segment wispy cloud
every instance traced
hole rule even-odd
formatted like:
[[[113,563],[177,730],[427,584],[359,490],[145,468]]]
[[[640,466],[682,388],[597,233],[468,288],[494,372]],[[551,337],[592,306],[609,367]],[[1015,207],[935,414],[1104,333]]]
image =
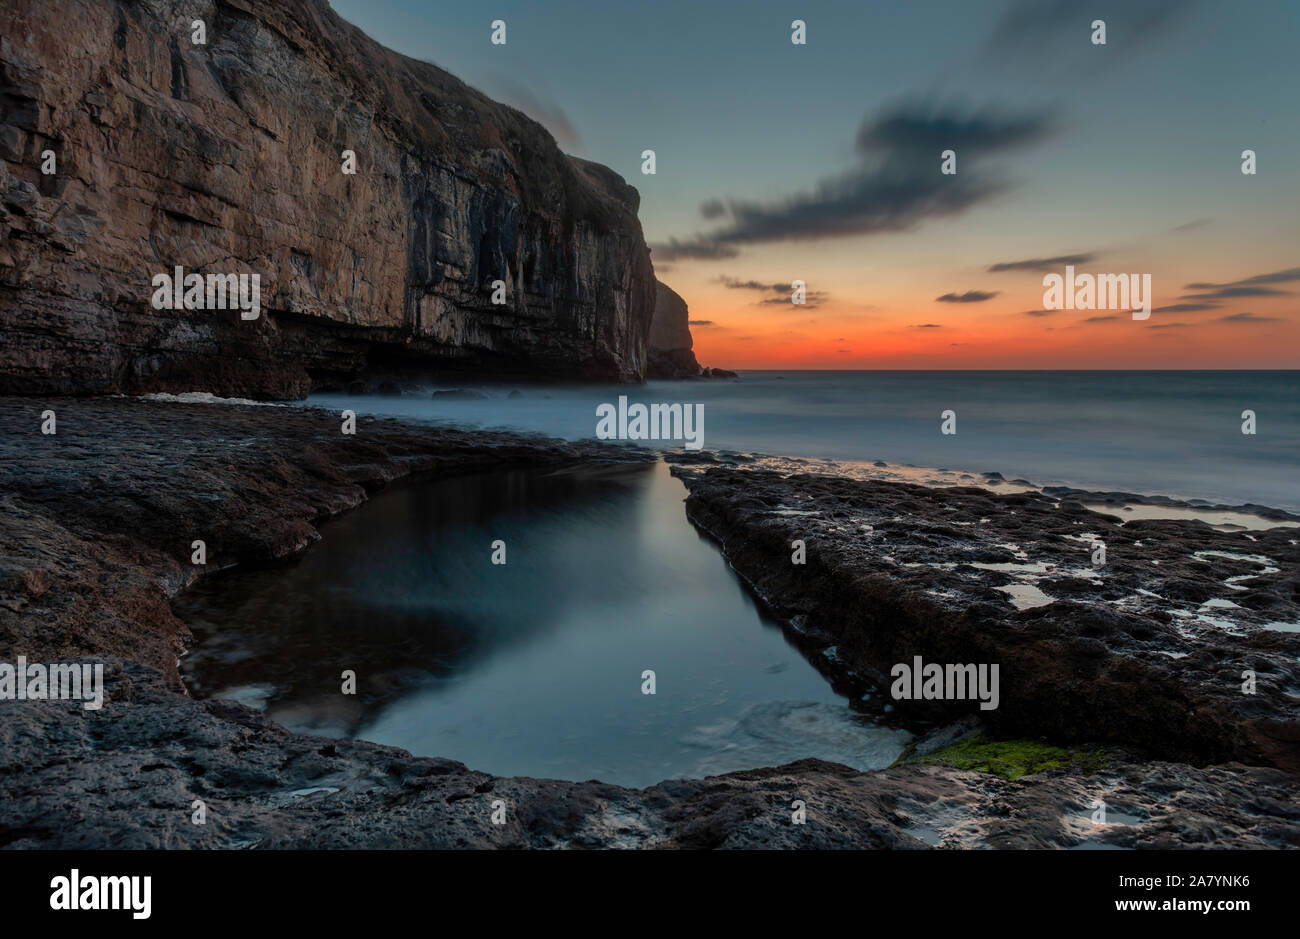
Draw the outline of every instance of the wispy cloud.
[[[935,298],[936,302],[957,303],[969,303],[984,302],[997,296],[1000,292],[994,291],[969,290],[962,294],[951,292]]]
[[[1179,304],[1157,309],[1153,312],[1180,312],[1218,308],[1221,304],[1217,301],[1250,297],[1288,296],[1293,292],[1269,285],[1291,283],[1300,281],[1300,266],[1251,276],[1230,282],[1194,282],[1185,284],[1183,289],[1197,292],[1182,295],[1182,299],[1200,302],[1192,304]]]
[[[1197,300],[1225,299],[1249,297],[1289,295],[1290,291],[1280,290],[1270,287],[1241,285],[1243,286],[1225,286],[1213,291],[1182,295],[1182,299]]]
[[[787,292],[793,290],[792,283],[771,283],[752,280],[742,280],[722,275],[715,280],[730,289],[742,289],[766,292]]]
[[[669,242],[650,245],[652,253],[656,260],[674,261],[687,259],[694,260],[719,260],[735,258],[739,253],[737,249],[731,246],[707,241],[697,238],[687,241],[682,241],[676,238],[670,238]]]
[[[988,266],[987,271],[992,273],[1017,271],[1048,272],[1069,265],[1077,265],[1091,262],[1098,256],[1093,253],[1084,253],[1045,258],[1038,258],[1009,262],[1001,262]]]
[[[809,189],[768,201],[708,199],[700,207],[705,219],[727,221],[720,229],[654,247],[656,257],[710,259],[734,257],[738,245],[833,238],[907,231],[927,220],[959,214],[1004,192],[1009,185],[980,171],[979,158],[990,153],[1023,147],[1046,137],[1055,127],[1044,114],[1002,115],[991,111],[963,114],[914,103],[900,105],[862,123],[855,137],[858,165],[838,175],[817,180]],[[957,176],[940,173],[938,150],[956,149],[964,162]]]
[[[723,275],[714,280],[730,289],[748,290],[779,295],[758,301],[755,305],[772,305],[789,304],[796,309],[815,309],[829,299],[829,292],[817,290],[805,290],[805,303],[797,304],[792,303],[793,284],[786,282],[773,283],[749,279],[744,280]]]
[[[1195,0],[1090,0],[1085,9],[1075,0],[1014,0],[995,27],[985,48],[985,55],[991,64],[1038,72],[1075,73],[1114,68],[1118,61],[1131,58],[1154,39],[1167,32],[1195,5]],[[1091,22],[1098,19],[1106,21],[1107,32],[1105,46],[1094,46],[1089,42]]]
[[[1246,323],[1258,323],[1279,322],[1282,318],[1274,317],[1259,316],[1251,312],[1244,312],[1226,316],[1221,318],[1223,322]]]
[[[1163,306],[1153,308],[1152,313],[1175,313],[1196,312],[1220,308],[1220,304],[1213,302],[1205,302],[1203,303],[1183,303]]]
[[[1185,285],[1184,289],[1191,290],[1213,290],[1229,288],[1254,286],[1268,284],[1300,281],[1300,267],[1297,267],[1258,275],[1234,281],[1221,283],[1201,282],[1189,283]]]

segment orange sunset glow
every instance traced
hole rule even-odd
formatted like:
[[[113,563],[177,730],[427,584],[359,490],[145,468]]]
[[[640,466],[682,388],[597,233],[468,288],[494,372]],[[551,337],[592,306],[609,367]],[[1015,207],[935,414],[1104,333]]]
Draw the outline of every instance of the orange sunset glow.
[[[1148,320],[1133,320],[1130,312],[1110,310],[1044,310],[1041,273],[988,273],[974,265],[946,278],[923,268],[857,271],[847,276],[832,270],[805,275],[809,299],[802,307],[790,302],[791,291],[776,291],[778,280],[753,269],[753,280],[770,286],[770,293],[730,286],[713,272],[717,265],[680,264],[661,278],[688,299],[696,354],[702,363],[730,368],[771,369],[944,368],[967,369],[1040,368],[1079,369],[1134,368],[1293,368],[1300,359],[1300,326],[1296,298],[1288,293],[1217,300],[1205,309],[1163,311],[1159,308],[1198,305],[1184,299],[1198,293],[1185,285],[1207,280],[1229,282],[1288,265],[1280,253],[1272,266],[1254,261],[1222,261],[1193,268],[1186,261],[1152,265],[1153,312]],[[980,289],[997,295],[980,302],[941,302],[935,298],[959,289]],[[1100,259],[1088,268],[1122,270]],[[802,265],[776,264],[763,270],[796,269]],[[749,266],[735,266],[743,279]]]

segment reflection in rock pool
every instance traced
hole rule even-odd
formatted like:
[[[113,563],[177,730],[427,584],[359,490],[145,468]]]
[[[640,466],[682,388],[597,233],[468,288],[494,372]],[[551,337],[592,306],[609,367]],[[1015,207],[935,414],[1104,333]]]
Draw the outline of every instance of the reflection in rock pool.
[[[889,765],[910,737],[856,714],[758,609],[714,546],[699,536],[684,516],[682,485],[659,463],[498,472],[403,485],[325,526],[324,540],[287,565],[208,578],[178,599],[177,608],[197,637],[184,663],[186,681],[197,696],[237,698],[294,730],[364,738],[424,755],[451,758],[488,773],[645,785],[667,778],[713,774],[816,757],[864,769]],[[341,694],[343,670],[357,673],[357,694]],[[504,541],[507,564],[491,564],[493,541]],[[642,673],[655,670],[656,694],[642,694]]]

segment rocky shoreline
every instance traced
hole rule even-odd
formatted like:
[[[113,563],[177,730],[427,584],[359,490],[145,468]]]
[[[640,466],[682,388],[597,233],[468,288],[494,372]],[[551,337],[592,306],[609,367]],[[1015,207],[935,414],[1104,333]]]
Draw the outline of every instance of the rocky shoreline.
[[[1230,534],[1189,523],[1128,523],[1123,526],[1066,500],[775,474],[708,462],[675,467],[689,488],[688,517],[718,540],[735,568],[780,615],[836,682],[868,695],[891,656],[917,651],[928,659],[1003,662],[1003,706],[974,726],[970,714],[933,706],[899,709],[896,718],[933,729],[906,764],[868,773],[814,760],[634,790],[600,783],[496,777],[387,746],[292,733],[235,701],[195,701],[181,687],[175,664],[189,634],[168,601],[196,577],[191,542],[205,540],[209,571],[284,558],[319,539],[316,523],[365,502],[366,494],[400,479],[513,465],[653,458],[637,449],[358,418],[355,436],[342,434],[339,415],[311,408],[188,404],[119,398],[0,400],[0,528],[7,549],[0,568],[0,660],[105,662],[107,704],[97,712],[70,701],[0,701],[0,846],[16,848],[603,847],[949,847],[1300,847],[1300,791],[1295,760],[1299,637],[1264,625],[1297,620],[1295,529]],[[969,769],[952,754],[979,748],[976,732],[1065,746],[1026,775]],[[1018,611],[1001,588],[1020,573],[970,566],[977,563],[1050,565],[1035,582],[1057,602]],[[1234,634],[1124,600],[1148,588],[1173,610],[1230,592],[1237,608],[1211,607],[1210,621],[1230,617]],[[1105,537],[1112,557],[1104,578],[1086,576],[1086,552],[1065,536],[1082,528]],[[1212,554],[1189,562],[1195,551],[1268,557],[1279,570]],[[1114,821],[1098,827],[1089,820],[1093,800],[1104,798]],[[1257,695],[1235,694],[1243,667],[1257,671]],[[791,566],[789,542],[807,539],[808,565]],[[806,802],[808,824],[790,824],[794,801]],[[489,821],[496,799],[508,805],[506,825]],[[194,800],[205,803],[209,823],[191,824]],[[45,409],[58,418],[54,436],[40,433]]]
[[[1001,664],[1002,705],[981,718],[1001,735],[1131,744],[1161,757],[1199,763],[1239,760],[1300,772],[1300,528],[1277,527],[1253,532],[1224,532],[1200,522],[1119,518],[1084,508],[1077,490],[1062,498],[1033,492],[1002,494],[975,487],[940,488],[809,474],[780,474],[704,456],[679,459],[674,469],[690,489],[687,516],[720,544],[733,566],[850,695],[887,688],[889,667],[919,655],[928,661]],[[971,713],[970,702],[901,702],[896,707],[921,719],[952,720]],[[792,543],[806,543],[806,564],[792,564]],[[1093,549],[1098,540],[1106,546],[1106,563],[1093,567]],[[1254,674],[1254,693],[1242,691],[1247,670]]]

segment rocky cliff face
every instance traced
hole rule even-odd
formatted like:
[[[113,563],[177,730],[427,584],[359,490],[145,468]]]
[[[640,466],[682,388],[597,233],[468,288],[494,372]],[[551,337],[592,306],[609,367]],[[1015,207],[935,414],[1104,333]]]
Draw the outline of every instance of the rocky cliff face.
[[[673,379],[694,377],[700,374],[700,367],[693,352],[693,339],[689,327],[689,314],[686,302],[673,290],[661,282],[656,281],[656,302],[648,340],[649,354],[648,378]]]
[[[436,68],[385,49],[336,16],[322,0],[92,0],[79,6],[8,0],[0,11],[0,378],[0,391],[42,394],[200,390],[235,396],[285,398],[380,375],[456,367],[480,374],[628,380],[643,379],[656,284],[636,213],[639,194],[611,170],[563,155],[544,128]],[[262,315],[246,322],[237,310],[154,309],[151,279],[180,265],[187,273],[260,275]],[[342,172],[344,150],[355,152],[356,174]],[[505,304],[494,304],[492,282],[505,282]],[[203,20],[206,43],[193,43],[193,21]],[[54,153],[55,173],[42,173],[47,151]]]

